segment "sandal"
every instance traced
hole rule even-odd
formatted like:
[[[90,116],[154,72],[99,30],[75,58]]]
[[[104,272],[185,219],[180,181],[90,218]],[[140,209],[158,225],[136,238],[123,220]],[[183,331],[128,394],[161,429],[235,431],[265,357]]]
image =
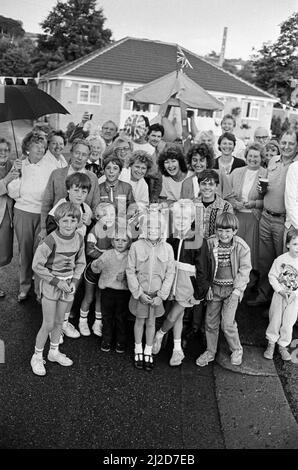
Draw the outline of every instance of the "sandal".
[[[135,355],[134,360],[134,364],[137,369],[143,369],[143,353],[138,353],[136,354]]]
[[[145,370],[150,371],[152,371],[154,366],[153,360],[153,356],[148,354],[145,354],[144,357],[144,366]]]

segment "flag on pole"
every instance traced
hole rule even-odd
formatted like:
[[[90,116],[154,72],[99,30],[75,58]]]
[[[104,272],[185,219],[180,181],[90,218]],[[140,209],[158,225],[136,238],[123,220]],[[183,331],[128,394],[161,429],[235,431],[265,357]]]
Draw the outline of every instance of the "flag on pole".
[[[182,69],[185,67],[189,67],[193,69],[193,68],[188,60],[185,55],[180,46],[177,45],[177,63],[179,68]]]

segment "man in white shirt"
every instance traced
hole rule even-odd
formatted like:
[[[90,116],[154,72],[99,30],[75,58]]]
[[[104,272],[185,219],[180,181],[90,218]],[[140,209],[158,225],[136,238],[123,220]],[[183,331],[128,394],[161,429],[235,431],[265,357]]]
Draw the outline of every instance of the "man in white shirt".
[[[286,217],[285,226],[286,227],[285,234],[292,228],[298,229],[298,161],[295,161],[290,165],[286,178],[285,195]],[[288,131],[287,133],[288,139],[286,148],[289,153],[291,151],[296,153],[296,157],[295,160],[297,159],[298,147],[298,134],[294,131]],[[279,143],[282,145],[282,142]]]

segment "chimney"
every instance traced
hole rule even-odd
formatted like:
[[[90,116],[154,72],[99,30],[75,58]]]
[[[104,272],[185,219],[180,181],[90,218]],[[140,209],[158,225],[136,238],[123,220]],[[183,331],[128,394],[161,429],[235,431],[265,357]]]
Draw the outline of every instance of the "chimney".
[[[228,28],[226,27],[224,27],[222,43],[220,56],[219,60],[218,65],[222,67],[224,60],[226,44],[227,34]]]

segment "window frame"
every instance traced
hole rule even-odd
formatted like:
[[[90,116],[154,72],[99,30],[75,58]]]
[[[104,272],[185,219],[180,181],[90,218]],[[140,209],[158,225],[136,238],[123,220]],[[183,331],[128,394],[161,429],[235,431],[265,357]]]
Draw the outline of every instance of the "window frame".
[[[92,83],[82,82],[84,83],[79,83],[78,90],[77,100],[77,104],[90,105],[100,106],[102,103],[102,84],[100,83]],[[91,101],[91,91],[94,86],[99,88],[99,101],[97,102]],[[88,92],[88,101],[85,101],[81,100],[81,92],[84,86],[89,88],[84,90]]]
[[[247,100],[242,100],[241,109],[241,118],[254,121],[258,121],[259,120],[260,110],[260,105],[259,101],[246,99]],[[252,116],[252,111],[257,109],[257,113],[256,117]],[[248,111],[248,116],[246,115],[247,113]]]

